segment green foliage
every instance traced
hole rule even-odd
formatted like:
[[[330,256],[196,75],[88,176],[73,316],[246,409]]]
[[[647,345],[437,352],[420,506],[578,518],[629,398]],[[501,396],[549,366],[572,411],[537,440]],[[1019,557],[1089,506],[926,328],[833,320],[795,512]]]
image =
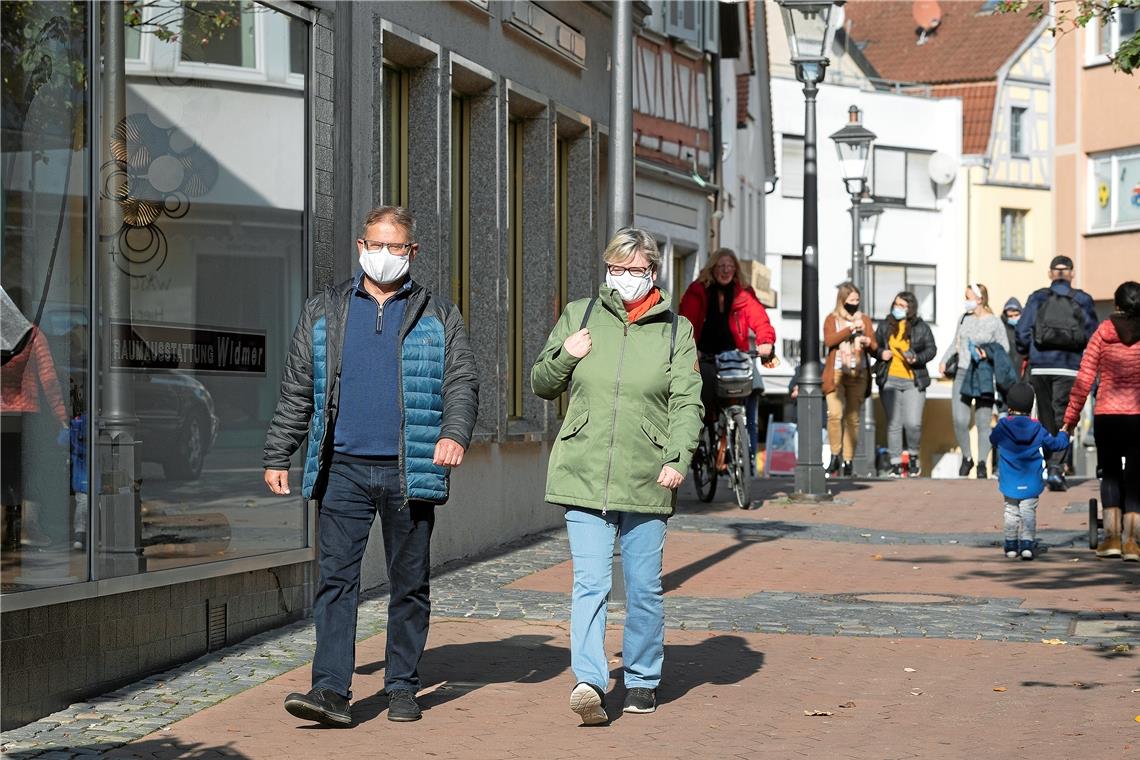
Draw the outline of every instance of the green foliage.
[[[1062,35],[1094,23],[1101,25],[1110,23],[1118,9],[1140,9],[1140,0],[1072,0],[1072,2],[1059,2],[1052,5],[1054,14],[1050,19],[1049,31],[1055,36]],[[1130,75],[1140,67],[1140,29],[1129,38],[1122,41],[1115,54],[1109,57],[1114,69]],[[1051,3],[1036,0],[1002,0],[997,9],[997,13],[1018,13],[1028,10],[1029,15],[1036,20],[1048,17]]]

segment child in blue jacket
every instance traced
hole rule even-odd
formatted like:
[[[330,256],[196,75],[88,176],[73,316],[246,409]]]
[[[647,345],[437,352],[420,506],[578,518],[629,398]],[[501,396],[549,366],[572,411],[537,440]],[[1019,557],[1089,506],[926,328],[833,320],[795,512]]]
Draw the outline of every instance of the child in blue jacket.
[[[1069,447],[1069,436],[1063,431],[1051,436],[1038,421],[1028,416],[1032,410],[1034,401],[1034,390],[1028,383],[1020,382],[1011,387],[1006,396],[1009,415],[998,422],[989,438],[998,453],[999,490],[1005,499],[1004,520],[1004,551],[1007,557],[1031,560],[1034,555],[1038,498],[1044,489],[1046,465],[1044,452],[1063,451]]]

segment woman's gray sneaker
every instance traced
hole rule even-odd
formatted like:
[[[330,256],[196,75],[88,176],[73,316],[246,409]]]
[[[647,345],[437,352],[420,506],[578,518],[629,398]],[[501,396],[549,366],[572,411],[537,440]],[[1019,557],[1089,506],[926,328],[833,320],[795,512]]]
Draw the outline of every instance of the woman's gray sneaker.
[[[627,713],[651,713],[655,711],[656,707],[655,690],[642,687],[636,687],[628,690],[625,700],[623,711]]]
[[[398,722],[408,722],[418,720],[422,717],[422,711],[415,698],[415,694],[410,690],[398,690],[388,694],[389,703],[388,720]]]
[[[570,701],[570,709],[580,716],[584,725],[599,725],[609,722],[609,717],[605,710],[604,695],[601,689],[592,684],[581,682],[576,685],[571,694]]]
[[[306,694],[292,693],[285,698],[285,709],[292,715],[303,720],[313,721],[332,726],[346,726],[352,723],[348,700],[330,689],[324,688],[315,688]]]

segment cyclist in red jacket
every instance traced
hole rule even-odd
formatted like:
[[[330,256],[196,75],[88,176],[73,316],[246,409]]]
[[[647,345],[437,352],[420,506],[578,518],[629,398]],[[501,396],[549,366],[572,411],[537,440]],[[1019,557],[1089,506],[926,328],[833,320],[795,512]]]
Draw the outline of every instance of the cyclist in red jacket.
[[[726,247],[714,252],[696,280],[686,290],[680,302],[679,313],[692,323],[700,357],[700,366],[703,382],[702,400],[705,404],[706,421],[715,420],[717,412],[715,358],[717,353],[735,349],[746,352],[750,350],[749,333],[754,336],[757,353],[762,360],[770,360],[774,355],[775,333],[764,308],[753,289],[745,280],[735,252]],[[755,393],[748,401],[747,408],[751,447],[754,456],[757,443],[756,407],[757,401]]]

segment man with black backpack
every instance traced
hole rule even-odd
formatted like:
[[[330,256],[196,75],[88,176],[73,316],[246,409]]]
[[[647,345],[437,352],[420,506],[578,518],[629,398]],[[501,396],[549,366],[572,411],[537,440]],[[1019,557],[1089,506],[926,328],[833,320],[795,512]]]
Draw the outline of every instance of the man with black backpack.
[[[1085,292],[1072,286],[1074,267],[1072,259],[1058,254],[1050,263],[1050,286],[1036,291],[1029,297],[1016,328],[1017,350],[1028,356],[1030,380],[1036,395],[1038,417],[1049,433],[1054,436],[1060,428],[1085,347],[1098,324],[1093,299]],[[1066,489],[1063,467],[1068,451],[1060,451],[1049,455],[1047,481],[1051,490],[1062,491]]]

